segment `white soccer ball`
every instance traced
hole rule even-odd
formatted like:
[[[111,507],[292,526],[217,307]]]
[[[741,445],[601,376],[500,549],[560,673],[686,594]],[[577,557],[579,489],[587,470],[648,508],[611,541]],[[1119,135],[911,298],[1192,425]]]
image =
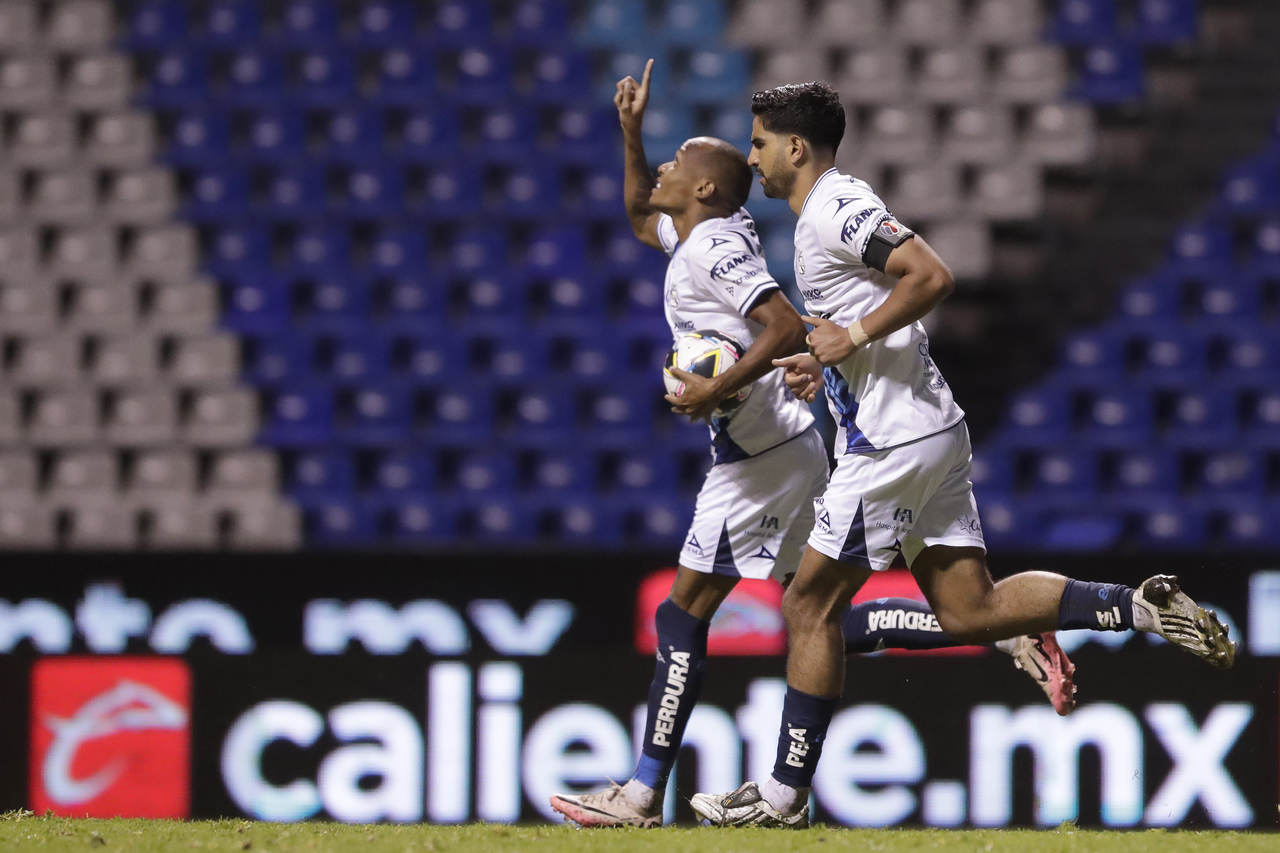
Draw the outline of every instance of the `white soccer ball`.
[[[666,391],[676,396],[683,395],[685,384],[670,372],[670,368],[674,365],[687,372],[710,378],[720,375],[737,363],[745,352],[745,347],[735,338],[729,334],[713,330],[700,330],[683,335],[676,340],[668,354],[663,372]],[[747,399],[754,384],[750,383],[733,396],[721,402],[715,413],[721,415],[733,412]]]

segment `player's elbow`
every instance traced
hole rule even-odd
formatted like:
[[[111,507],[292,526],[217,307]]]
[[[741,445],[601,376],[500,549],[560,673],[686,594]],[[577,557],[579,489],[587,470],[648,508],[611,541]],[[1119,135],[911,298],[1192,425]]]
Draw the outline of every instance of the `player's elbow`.
[[[940,263],[930,270],[929,279],[929,288],[933,296],[939,302],[952,294],[956,286],[954,276],[951,271],[945,264]]]
[[[794,314],[781,321],[781,339],[775,357],[783,357],[801,352],[807,351],[806,338],[808,331],[806,326],[799,316]]]

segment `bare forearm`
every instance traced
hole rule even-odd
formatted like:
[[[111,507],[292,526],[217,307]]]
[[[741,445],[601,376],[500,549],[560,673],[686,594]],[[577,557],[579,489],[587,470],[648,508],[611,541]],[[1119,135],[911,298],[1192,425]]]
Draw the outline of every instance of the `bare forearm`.
[[[887,298],[878,308],[861,318],[862,329],[873,340],[878,340],[924,317],[946,298],[954,289],[954,284],[949,275],[939,271],[911,272],[899,279]]]
[[[624,202],[628,216],[638,236],[644,229],[649,216],[654,212],[649,204],[650,195],[656,183],[649,169],[639,129],[624,129]]]
[[[797,319],[795,323],[774,323],[765,327],[737,364],[716,378],[717,390],[723,398],[732,395],[776,368],[771,362],[776,358],[781,358],[804,351],[805,327]]]

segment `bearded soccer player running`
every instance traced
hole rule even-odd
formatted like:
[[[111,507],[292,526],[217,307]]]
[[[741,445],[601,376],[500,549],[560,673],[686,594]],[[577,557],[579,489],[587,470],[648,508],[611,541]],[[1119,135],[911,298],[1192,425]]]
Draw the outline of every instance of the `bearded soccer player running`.
[[[843,686],[844,658],[841,618],[849,601],[873,571],[883,570],[901,552],[946,634],[978,644],[1053,629],[1136,630],[1154,632],[1222,669],[1232,666],[1235,648],[1219,620],[1180,591],[1175,577],[1155,576],[1136,589],[1114,584],[1087,583],[1044,572],[1026,572],[992,583],[970,477],[971,449],[962,413],[931,357],[921,319],[955,287],[949,269],[923,240],[895,219],[867,183],[839,173],[832,164],[846,124],[838,95],[824,83],[805,83],[755,93],[751,164],[761,177],[766,196],[786,198],[797,215],[794,267],[807,312],[809,354],[781,359],[791,390],[811,400],[822,383],[837,424],[837,465],[823,496],[816,500],[817,519],[797,573],[782,601],[789,636],[788,679],[774,772],[762,785],[751,781],[728,795],[697,794],[690,800],[696,812],[715,825],[807,826],[810,785]]]
[[[633,777],[624,785],[585,795],[560,794],[551,798],[552,807],[583,826],[660,825],[665,787],[701,686],[711,617],[740,578],[785,578],[794,571],[814,520],[813,500],[826,486],[829,469],[826,452],[807,406],[793,395],[771,360],[803,348],[805,324],[767,271],[752,219],[744,208],[753,177],[744,155],[725,141],[703,137],[687,140],[652,180],[641,141],[641,125],[649,94],[651,60],[639,85],[630,77],[619,82],[616,101],[626,143],[625,180],[628,212],[637,238],[671,256],[666,279],[666,317],[675,338],[687,331],[711,329],[730,334],[748,348],[737,364],[712,380],[674,369],[686,386],[681,396],[668,396],[674,411],[710,423],[713,464],[700,493],[671,594],[657,610],[658,658],[650,691],[642,754]],[[868,652],[883,648],[935,648],[957,644],[941,632],[925,605],[908,599],[883,599],[849,608],[844,619],[845,653]],[[1044,688],[1059,713],[1068,713],[1073,703],[1072,667],[1050,635],[1015,638],[1001,647]],[[718,403],[754,383],[744,403],[727,416],[717,413]],[[887,611],[910,617],[898,621],[882,619]]]

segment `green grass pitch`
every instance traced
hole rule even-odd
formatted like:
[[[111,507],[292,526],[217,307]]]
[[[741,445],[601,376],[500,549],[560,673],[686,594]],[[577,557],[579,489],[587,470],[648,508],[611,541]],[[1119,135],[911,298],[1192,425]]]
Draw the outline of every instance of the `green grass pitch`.
[[[851,850],[879,853],[951,851],[958,853],[1196,853],[1249,853],[1278,850],[1277,835],[1224,832],[1095,831],[1066,826],[1051,830],[856,830],[819,826],[798,833],[775,830],[672,827],[654,830],[577,830],[564,826],[510,826],[477,824],[447,827],[426,825],[349,825],[329,823],[275,824],[242,820],[198,821],[99,820],[38,817],[27,811],[0,815],[0,849],[8,851],[127,851],[131,853],[211,851],[250,851],[254,853],[329,851],[336,853],[422,853],[510,851],[558,853],[574,851],[689,853],[731,853]]]

